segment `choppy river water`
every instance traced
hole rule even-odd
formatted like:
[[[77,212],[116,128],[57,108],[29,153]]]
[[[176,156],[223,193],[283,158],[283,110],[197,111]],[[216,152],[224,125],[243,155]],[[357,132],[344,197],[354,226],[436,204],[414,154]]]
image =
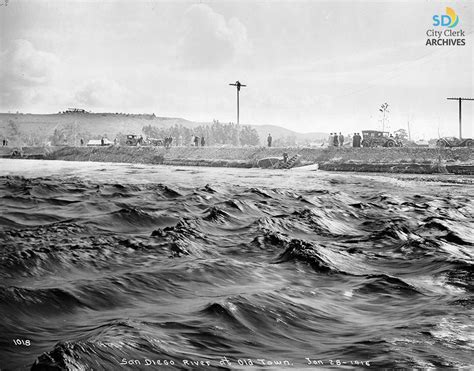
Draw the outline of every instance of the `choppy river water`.
[[[383,367],[472,367],[473,340],[473,178],[329,173],[302,169],[276,170],[168,167],[163,166],[22,160],[0,160],[0,315],[0,368],[44,370],[46,366],[72,370],[153,369],[230,369],[355,367],[376,370]]]

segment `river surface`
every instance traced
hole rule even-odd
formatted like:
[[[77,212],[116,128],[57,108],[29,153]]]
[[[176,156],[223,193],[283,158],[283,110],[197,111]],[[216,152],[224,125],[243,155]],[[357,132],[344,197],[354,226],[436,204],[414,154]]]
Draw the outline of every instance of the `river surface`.
[[[71,370],[230,369],[315,369],[332,367],[370,369],[401,367],[468,367],[473,365],[473,213],[473,177],[330,173],[306,169],[276,170],[175,167],[145,165],[23,160],[0,160],[0,369],[43,369],[48,366]]]

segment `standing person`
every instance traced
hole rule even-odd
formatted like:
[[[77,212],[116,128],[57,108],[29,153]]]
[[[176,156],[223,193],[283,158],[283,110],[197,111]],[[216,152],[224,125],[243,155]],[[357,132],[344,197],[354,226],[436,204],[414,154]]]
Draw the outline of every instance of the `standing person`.
[[[104,146],[105,144],[104,137],[102,137],[101,140],[101,146]]]
[[[205,145],[205,139],[203,135],[201,138],[201,146],[204,147]]]
[[[334,145],[333,134],[334,133],[330,133],[328,140],[328,147],[330,147]]]
[[[269,134],[267,138],[267,142],[269,148],[270,147],[272,146],[272,137],[270,133]]]
[[[357,147],[357,133],[354,133],[352,140],[352,145],[353,147]]]
[[[82,137],[80,140],[80,145],[83,146],[84,146],[84,140]]]
[[[397,132],[397,134],[395,136],[396,145],[399,146],[403,146],[402,141],[401,141],[399,136]]]
[[[344,136],[340,133],[342,132],[339,132],[338,141],[339,142],[339,146],[343,147],[345,137],[344,139]]]
[[[201,139],[197,136],[195,136],[194,139],[194,143],[195,147],[198,147],[199,145],[199,139]]]
[[[337,133],[334,133],[333,136],[333,146],[338,147],[339,143],[339,141]]]

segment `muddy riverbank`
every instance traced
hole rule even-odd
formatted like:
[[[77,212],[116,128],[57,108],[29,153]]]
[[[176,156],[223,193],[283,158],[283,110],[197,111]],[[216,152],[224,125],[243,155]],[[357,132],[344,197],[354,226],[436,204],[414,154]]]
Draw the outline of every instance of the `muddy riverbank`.
[[[473,175],[474,169],[473,150],[468,148],[443,149],[435,148],[281,148],[247,147],[174,147],[167,149],[160,147],[139,147],[113,146],[109,147],[24,147],[20,149],[1,147],[0,156],[4,158],[12,157],[16,158],[81,161],[158,164],[187,166],[237,167],[242,168],[258,167],[263,158],[282,157],[285,152],[291,157],[298,154],[297,166],[317,164],[320,170],[333,171],[379,172],[430,174],[435,173],[447,173]]]

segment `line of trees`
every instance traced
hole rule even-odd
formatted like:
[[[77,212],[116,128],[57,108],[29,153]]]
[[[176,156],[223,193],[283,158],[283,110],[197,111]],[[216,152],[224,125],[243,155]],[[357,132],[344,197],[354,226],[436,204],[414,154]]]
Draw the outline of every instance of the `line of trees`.
[[[174,138],[174,143],[180,143],[186,145],[190,144],[193,136],[204,137],[206,145],[258,146],[260,142],[257,131],[248,125],[237,125],[233,123],[224,124],[215,119],[211,125],[200,125],[193,128],[188,128],[177,124],[168,128],[157,127],[150,125],[143,127],[142,130],[144,137],[163,138],[170,136]],[[106,134],[100,135],[93,135],[75,123],[65,123],[57,126],[52,134],[48,134],[40,130],[33,132],[26,132],[22,131],[17,123],[9,119],[5,137],[8,138],[10,145],[23,146],[35,146],[50,145],[54,146],[69,145],[79,145],[81,138],[86,143],[91,139],[99,139],[107,136]],[[121,142],[126,137],[121,133],[116,133],[112,136]]]
[[[248,125],[237,125],[233,123],[224,124],[214,119],[212,125],[200,125],[193,128],[189,128],[176,124],[168,128],[163,128],[150,125],[143,127],[142,132],[147,137],[158,138],[162,138],[170,136],[174,138],[175,142],[180,142],[185,145],[191,143],[193,136],[204,137],[207,145],[226,145],[240,146],[238,145],[258,146],[260,142],[257,131]]]
[[[98,135],[94,136],[90,133],[80,128],[80,125],[72,123],[58,125],[54,130],[53,134],[48,134],[41,129],[34,131],[25,132],[20,129],[18,124],[12,120],[9,120],[5,137],[8,138],[10,146],[39,146],[50,145],[54,146],[63,145],[79,145],[81,139],[83,139],[86,144],[89,139],[99,139],[103,136]]]
[[[79,125],[73,123],[61,125],[54,130],[53,134],[48,138],[51,145],[79,145],[81,139],[83,139],[86,144],[89,139],[100,139],[99,137],[95,138],[92,138],[90,133],[81,129]]]
[[[6,133],[1,136],[8,140],[9,146],[40,146],[44,145],[47,141],[47,135],[41,134],[36,135],[32,133],[26,133],[20,130],[19,126],[14,120],[9,120],[6,129]]]

